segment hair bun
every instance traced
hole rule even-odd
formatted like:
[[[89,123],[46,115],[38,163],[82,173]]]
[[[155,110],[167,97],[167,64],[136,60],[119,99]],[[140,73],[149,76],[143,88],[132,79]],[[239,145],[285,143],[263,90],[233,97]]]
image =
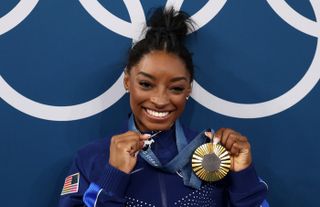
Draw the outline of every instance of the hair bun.
[[[144,55],[148,54],[153,51],[161,51],[172,54],[176,55],[176,57],[181,59],[185,64],[186,68],[190,74],[190,83],[193,79],[194,73],[194,67],[192,57],[192,55],[189,51],[185,45],[185,38],[188,33],[194,30],[194,22],[190,18],[188,14],[182,11],[176,11],[172,8],[165,8],[161,7],[152,11],[151,10],[152,14],[148,19],[147,23],[148,27],[146,28],[141,36],[145,33],[145,37],[140,40],[134,44],[129,53],[128,61],[127,66],[127,70],[129,73],[133,66],[137,65]]]
[[[191,22],[190,17],[187,13],[180,11],[176,11],[172,8],[167,9],[165,8],[159,8],[155,10],[147,23],[149,27],[146,34],[146,39],[154,38],[158,41],[163,41],[167,42],[168,40],[175,41],[180,41],[184,39],[188,32],[188,31],[193,29],[193,22]]]

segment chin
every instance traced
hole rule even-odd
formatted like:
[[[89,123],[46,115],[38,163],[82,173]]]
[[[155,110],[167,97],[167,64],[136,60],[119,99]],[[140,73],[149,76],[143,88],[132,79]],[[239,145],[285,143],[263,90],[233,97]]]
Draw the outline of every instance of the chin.
[[[146,126],[146,129],[152,131],[165,131],[170,129],[173,124],[173,122],[168,123],[163,124],[155,123],[147,123],[143,126]]]

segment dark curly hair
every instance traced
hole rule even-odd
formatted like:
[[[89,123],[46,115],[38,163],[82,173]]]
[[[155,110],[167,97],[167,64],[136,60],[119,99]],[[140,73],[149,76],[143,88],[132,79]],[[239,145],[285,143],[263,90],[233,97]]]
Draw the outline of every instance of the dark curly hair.
[[[181,60],[185,63],[186,67],[190,74],[190,81],[192,81],[194,76],[194,67],[192,59],[192,55],[184,45],[186,36],[188,32],[194,30],[194,22],[190,18],[188,14],[182,11],[176,11],[172,8],[168,9],[162,7],[156,9],[153,13],[150,18],[147,22],[148,28],[146,28],[146,33],[145,38],[135,43],[129,52],[127,63],[127,71],[130,72],[131,68],[137,64],[141,59],[145,55],[153,51],[163,51],[177,55]]]

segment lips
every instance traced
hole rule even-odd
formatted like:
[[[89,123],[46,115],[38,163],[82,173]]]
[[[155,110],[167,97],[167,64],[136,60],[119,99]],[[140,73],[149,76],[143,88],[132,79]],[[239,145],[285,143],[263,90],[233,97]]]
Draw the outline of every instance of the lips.
[[[169,111],[156,111],[149,109],[146,108],[145,110],[149,116],[160,119],[163,119],[167,117],[170,113]]]

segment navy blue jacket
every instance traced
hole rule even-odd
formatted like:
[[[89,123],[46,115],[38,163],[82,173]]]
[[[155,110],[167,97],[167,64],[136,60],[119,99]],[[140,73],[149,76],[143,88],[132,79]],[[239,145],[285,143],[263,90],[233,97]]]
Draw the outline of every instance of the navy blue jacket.
[[[224,206],[241,207],[256,207],[261,205],[264,201],[267,189],[265,183],[260,181],[253,166],[239,172],[230,172],[225,178],[220,181],[212,183],[203,183],[201,189],[195,189],[188,187],[183,184],[183,180],[179,173],[172,173],[164,172],[151,166],[139,156],[135,167],[131,174],[127,174],[113,167],[108,164],[110,137],[93,142],[77,152],[70,171],[68,175],[78,175],[73,177],[73,189],[68,191],[65,187],[60,199],[59,207],[91,206],[102,207],[137,206],[164,206],[209,206],[220,207]],[[177,150],[175,142],[175,133],[173,129],[161,133],[155,138],[155,142],[152,146],[152,150],[157,156],[161,163],[165,164],[177,154]],[[197,134],[185,128],[184,131],[188,141],[192,140]],[[126,128],[117,134],[127,132]]]

